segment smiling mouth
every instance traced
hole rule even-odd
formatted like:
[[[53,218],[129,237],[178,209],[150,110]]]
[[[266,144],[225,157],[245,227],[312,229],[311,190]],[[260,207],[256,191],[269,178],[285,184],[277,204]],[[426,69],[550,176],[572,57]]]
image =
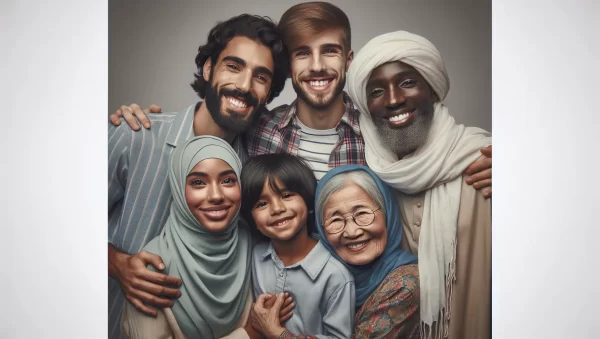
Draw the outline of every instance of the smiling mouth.
[[[348,250],[356,252],[360,251],[365,248],[368,243],[371,240],[367,240],[362,242],[349,244],[345,245],[345,246]]]
[[[407,124],[413,119],[415,115],[413,110],[413,112],[407,112],[394,115],[386,118],[391,126],[395,127],[399,127],[403,126]]]
[[[317,91],[321,91],[327,89],[332,82],[333,82],[333,78],[329,78],[331,79],[313,80],[308,80],[302,81],[307,84],[309,88],[310,88]]]
[[[270,226],[274,227],[278,227],[287,226],[293,218],[294,217],[288,217],[280,219],[279,219],[272,223],[271,224]]]
[[[239,108],[244,109],[248,107],[248,104],[244,101],[230,96],[226,96],[226,100],[233,106]]]
[[[221,221],[227,217],[230,207],[226,206],[227,207],[217,208],[213,208],[209,209],[201,210],[206,217],[210,220],[215,221]]]

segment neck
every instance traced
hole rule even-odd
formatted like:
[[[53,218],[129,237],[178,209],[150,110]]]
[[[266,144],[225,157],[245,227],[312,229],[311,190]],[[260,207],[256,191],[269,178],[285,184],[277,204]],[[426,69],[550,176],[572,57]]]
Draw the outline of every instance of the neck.
[[[329,106],[321,109],[313,107],[299,97],[297,101],[297,111],[298,119],[306,126],[313,129],[322,130],[335,128],[337,126],[345,112],[345,105],[343,101],[343,93],[339,93]]]
[[[206,102],[202,102],[199,108],[194,114],[193,128],[195,136],[209,135],[221,138],[229,143],[232,143],[235,136],[234,134],[227,132],[216,123],[212,117],[206,106]]]
[[[305,225],[295,236],[288,240],[279,240],[271,239],[271,241],[275,251],[285,266],[290,266],[302,260],[307,256],[317,243],[317,241],[308,235],[307,228]]]

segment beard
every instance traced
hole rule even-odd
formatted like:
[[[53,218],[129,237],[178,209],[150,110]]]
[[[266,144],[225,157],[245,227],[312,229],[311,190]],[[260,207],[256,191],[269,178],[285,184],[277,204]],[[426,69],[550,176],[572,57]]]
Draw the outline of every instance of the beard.
[[[237,135],[246,131],[253,122],[256,117],[266,108],[264,103],[259,103],[257,98],[248,92],[244,93],[236,89],[221,88],[218,93],[216,89],[212,84],[212,73],[211,78],[207,85],[204,99],[208,110],[215,123],[221,128],[227,132]],[[245,102],[253,108],[247,116],[225,107],[223,112],[221,107],[223,107],[226,100],[225,96],[237,98]]]
[[[292,85],[298,97],[305,102],[311,107],[317,110],[323,110],[329,108],[332,104],[337,96],[341,94],[345,86],[346,80],[346,76],[343,72],[338,83],[331,93],[332,94],[320,94],[316,96],[312,95],[307,92],[300,86],[299,82],[292,78]],[[325,72],[321,72],[317,73],[312,73],[307,77],[332,77],[331,75]]]
[[[415,118],[410,125],[396,128],[391,127],[387,119],[373,116],[373,122],[377,132],[384,146],[396,154],[401,158],[413,152],[424,144],[427,139],[433,120],[433,110],[430,112],[425,112],[417,109],[415,112]]]

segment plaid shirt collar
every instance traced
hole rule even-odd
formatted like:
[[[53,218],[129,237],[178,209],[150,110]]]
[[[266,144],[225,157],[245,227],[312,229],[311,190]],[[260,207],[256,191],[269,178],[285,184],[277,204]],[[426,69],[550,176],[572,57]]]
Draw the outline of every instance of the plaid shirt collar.
[[[343,94],[343,99],[345,106],[345,112],[340,121],[351,127],[357,135],[361,135],[359,124],[359,112],[355,109],[352,101],[345,91]],[[280,130],[290,125],[296,116],[298,99],[295,99],[287,108],[281,120],[277,126],[277,129]],[[336,127],[336,129],[340,127],[340,123]]]

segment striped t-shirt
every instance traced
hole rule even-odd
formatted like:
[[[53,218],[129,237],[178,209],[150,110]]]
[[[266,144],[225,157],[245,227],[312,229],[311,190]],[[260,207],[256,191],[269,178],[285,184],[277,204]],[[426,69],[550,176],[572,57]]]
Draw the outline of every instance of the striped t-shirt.
[[[297,156],[298,156],[306,160],[311,166],[318,181],[329,171],[329,160],[330,156],[333,151],[336,144],[339,140],[339,135],[335,128],[322,130],[318,130],[310,128],[301,123],[298,118],[297,123],[300,127],[299,134],[300,138]]]

